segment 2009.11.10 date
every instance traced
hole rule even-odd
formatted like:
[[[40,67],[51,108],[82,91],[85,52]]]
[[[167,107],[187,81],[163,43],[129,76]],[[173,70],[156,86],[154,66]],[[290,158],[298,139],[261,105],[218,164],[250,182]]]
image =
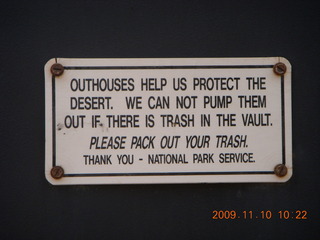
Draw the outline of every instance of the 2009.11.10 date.
[[[268,210],[258,211],[247,210],[243,211],[227,210],[216,210],[212,211],[212,219],[215,220],[220,220],[249,219],[276,219],[274,218],[288,220],[288,219],[299,220],[304,220],[308,219],[308,212],[305,210],[294,210],[292,211],[288,210],[272,211]]]

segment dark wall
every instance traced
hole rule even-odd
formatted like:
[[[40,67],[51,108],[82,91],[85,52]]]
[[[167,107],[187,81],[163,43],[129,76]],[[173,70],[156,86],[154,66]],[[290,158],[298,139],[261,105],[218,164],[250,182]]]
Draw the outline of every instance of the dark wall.
[[[0,43],[1,135],[0,184],[1,190],[0,239],[222,239],[315,239],[319,234],[319,212],[320,160],[318,152],[319,142],[319,49],[319,30],[320,16],[318,7],[314,3],[305,1],[157,1],[153,3],[149,1],[88,1],[57,1],[50,3],[46,1],[0,2]],[[51,186],[44,177],[45,129],[44,108],[44,65],[52,57],[89,58],[122,58],[221,57],[263,57],[267,56],[284,56],[291,62],[293,70],[292,82],[293,90],[293,130],[294,172],[291,180],[283,184],[224,184],[69,186]],[[273,219],[212,220],[212,210],[252,211],[256,214],[269,210],[273,212]],[[308,211],[307,220],[279,219],[277,212],[281,210],[304,210]]]

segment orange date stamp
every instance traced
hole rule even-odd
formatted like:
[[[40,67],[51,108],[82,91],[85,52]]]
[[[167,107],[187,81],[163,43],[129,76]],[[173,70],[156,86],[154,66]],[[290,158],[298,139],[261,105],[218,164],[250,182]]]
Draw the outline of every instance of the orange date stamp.
[[[230,210],[216,210],[212,211],[212,217],[210,217],[214,220],[222,220],[249,219],[247,220],[256,219],[267,219],[265,220],[273,219],[290,220],[288,219],[295,220],[307,220],[308,218],[308,211],[306,210],[282,210],[276,211],[266,210],[258,211],[246,210],[242,211]]]

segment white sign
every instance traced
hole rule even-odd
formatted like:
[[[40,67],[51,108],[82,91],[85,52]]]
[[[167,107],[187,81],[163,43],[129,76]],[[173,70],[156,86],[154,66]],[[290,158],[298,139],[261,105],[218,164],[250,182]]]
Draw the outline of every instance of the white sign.
[[[213,58],[159,59],[52,59],[45,65],[46,116],[46,155],[45,174],[48,181],[53,184],[95,184],[182,183],[249,182],[285,182],[292,176],[291,98],[291,65],[286,59],[278,57],[269,58]]]

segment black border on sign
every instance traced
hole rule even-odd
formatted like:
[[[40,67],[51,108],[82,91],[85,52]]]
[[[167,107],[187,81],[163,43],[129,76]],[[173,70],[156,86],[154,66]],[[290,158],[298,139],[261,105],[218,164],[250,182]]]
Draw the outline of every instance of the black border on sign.
[[[273,68],[273,65],[199,65],[193,66],[187,65],[185,66],[64,66],[64,70],[124,70],[155,69],[222,69],[242,69]],[[132,176],[163,176],[200,175],[245,175],[274,174],[274,171],[237,171],[233,172],[164,172],[120,173],[86,173],[68,174],[64,173],[63,177],[101,177]],[[52,167],[56,166],[56,108],[55,85],[55,78],[56,77],[52,76],[52,123],[53,121],[52,130],[52,152],[53,150],[52,159]],[[282,74],[281,79],[281,104],[282,148],[282,164],[286,165],[286,157],[285,134],[285,114],[284,81],[284,77]]]

